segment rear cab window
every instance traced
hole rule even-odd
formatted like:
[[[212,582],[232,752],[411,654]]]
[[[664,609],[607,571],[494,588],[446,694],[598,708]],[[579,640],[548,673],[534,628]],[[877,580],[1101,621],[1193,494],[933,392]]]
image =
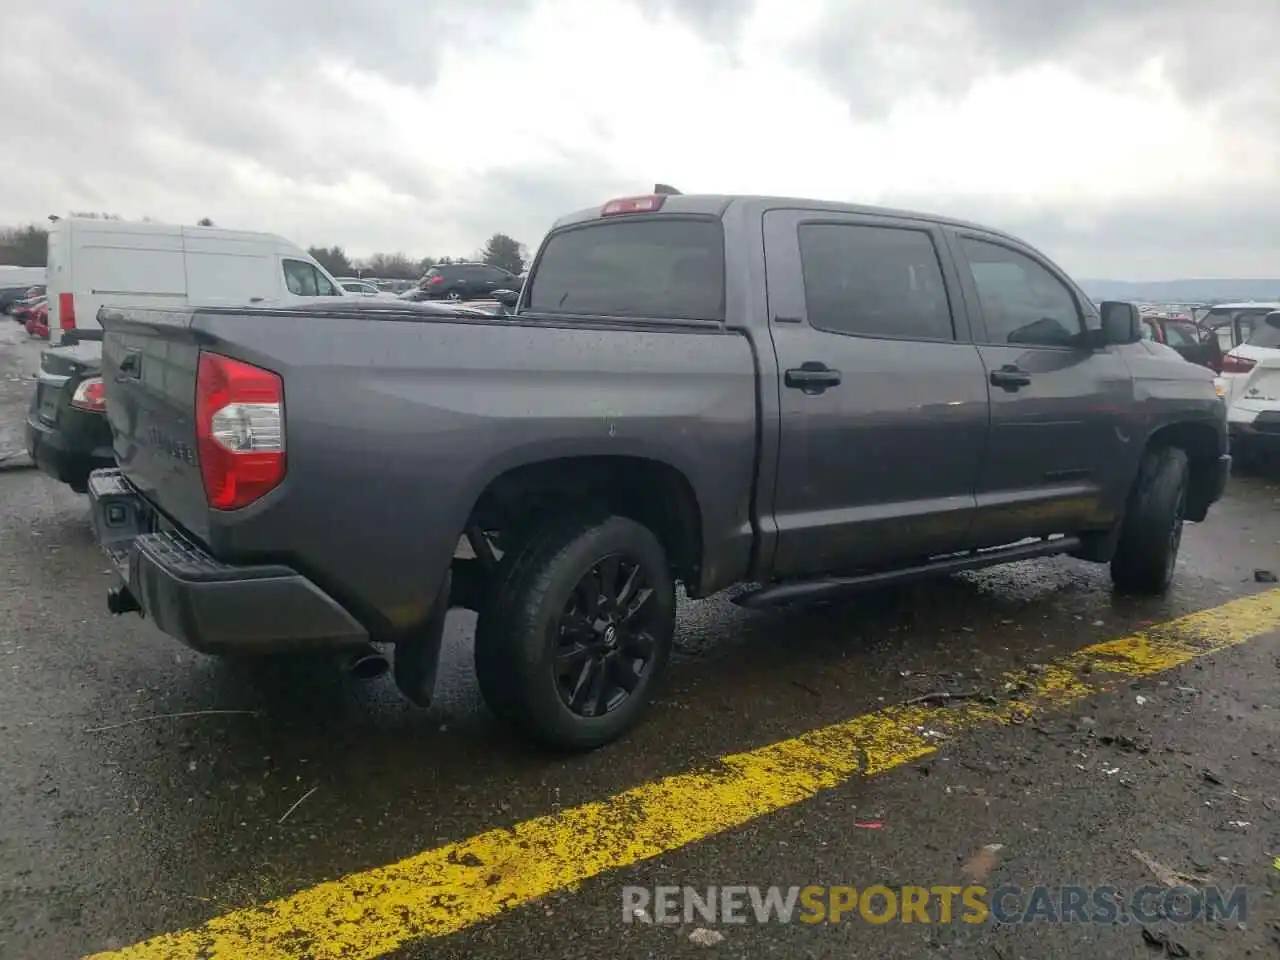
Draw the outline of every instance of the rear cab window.
[[[594,221],[566,228],[547,239],[528,284],[525,312],[600,317],[720,321],[724,320],[724,234],[719,219],[660,214],[656,216]]]

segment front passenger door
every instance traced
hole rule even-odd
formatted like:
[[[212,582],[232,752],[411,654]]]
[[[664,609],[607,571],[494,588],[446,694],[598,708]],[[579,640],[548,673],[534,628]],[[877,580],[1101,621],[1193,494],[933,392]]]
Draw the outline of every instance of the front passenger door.
[[[1109,525],[1122,507],[1137,454],[1131,447],[1142,442],[1141,425],[1126,421],[1124,411],[1134,410],[1131,372],[1114,348],[1096,349],[1087,344],[1084,320],[1085,299],[1045,259],[1006,238],[961,232],[951,234],[980,354],[986,369],[991,406],[991,425],[985,461],[977,489],[976,529],[991,545],[1023,538]]]

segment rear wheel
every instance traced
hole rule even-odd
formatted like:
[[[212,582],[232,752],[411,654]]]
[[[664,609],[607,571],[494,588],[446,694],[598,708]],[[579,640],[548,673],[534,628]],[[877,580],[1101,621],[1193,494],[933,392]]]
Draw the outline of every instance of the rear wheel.
[[[629,518],[614,517],[557,524],[530,538],[515,556],[504,558],[493,598],[479,617],[476,634],[476,667],[481,690],[491,709],[526,735],[552,747],[577,750],[593,749],[618,737],[638,721],[667,666],[674,629],[674,584],[664,551],[652,532]]]
[[[1183,530],[1188,488],[1188,462],[1184,450],[1172,447],[1150,449],[1144,455],[1134,487],[1130,494],[1115,554],[1110,562],[1113,583],[1126,593],[1159,594],[1167,591],[1173,578]]]

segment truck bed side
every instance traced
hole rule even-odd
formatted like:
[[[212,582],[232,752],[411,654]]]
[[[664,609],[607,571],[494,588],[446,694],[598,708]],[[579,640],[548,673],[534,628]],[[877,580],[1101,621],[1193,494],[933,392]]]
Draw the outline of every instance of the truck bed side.
[[[329,591],[375,634],[394,635],[423,621],[472,511],[499,478],[534,465],[569,459],[584,471],[601,462],[635,466],[635,476],[654,463],[679,474],[694,500],[701,532],[699,586],[717,589],[747,574],[753,545],[752,495],[757,463],[756,366],[749,340],[716,324],[664,325],[383,316],[377,319],[334,312],[204,310],[177,314],[138,310],[105,315],[104,368],[117,457],[126,474],[161,511],[227,562],[285,562]],[[222,513],[207,508],[197,460],[193,410],[198,353],[202,348],[274,370],[284,378],[287,473],[282,485],[246,508]],[[141,368],[138,380],[114,376],[126,354]]]

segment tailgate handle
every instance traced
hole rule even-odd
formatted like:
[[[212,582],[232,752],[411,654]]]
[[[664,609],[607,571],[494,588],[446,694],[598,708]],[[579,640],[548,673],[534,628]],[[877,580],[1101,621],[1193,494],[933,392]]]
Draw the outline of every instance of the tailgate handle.
[[[131,350],[126,352],[122,358],[115,378],[117,382],[140,379],[141,367],[141,352],[137,350]]]

